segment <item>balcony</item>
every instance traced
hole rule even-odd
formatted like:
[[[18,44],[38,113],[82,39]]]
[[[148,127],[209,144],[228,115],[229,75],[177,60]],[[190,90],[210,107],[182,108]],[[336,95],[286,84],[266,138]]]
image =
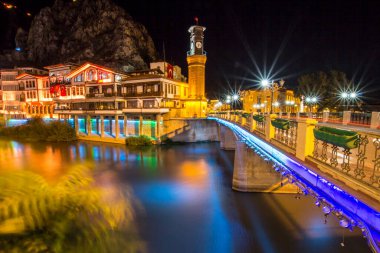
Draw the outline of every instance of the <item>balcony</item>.
[[[122,93],[123,97],[161,97],[163,96],[163,92],[161,91],[158,91],[154,92],[141,92],[143,93],[132,92]]]
[[[123,94],[120,92],[113,92],[111,93],[92,93],[86,94],[86,98],[95,98],[112,97],[123,97]]]

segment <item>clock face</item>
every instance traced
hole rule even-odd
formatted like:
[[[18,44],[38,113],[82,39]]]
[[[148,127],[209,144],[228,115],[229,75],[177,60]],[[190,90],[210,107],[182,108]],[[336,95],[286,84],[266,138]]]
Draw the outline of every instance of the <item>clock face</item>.
[[[195,42],[197,43],[195,44],[198,49],[200,49],[202,47],[202,43],[198,41],[199,42]]]

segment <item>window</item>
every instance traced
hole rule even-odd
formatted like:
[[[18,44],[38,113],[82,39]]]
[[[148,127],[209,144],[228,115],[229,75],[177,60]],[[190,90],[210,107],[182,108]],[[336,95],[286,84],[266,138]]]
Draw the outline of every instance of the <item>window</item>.
[[[78,74],[74,79],[74,82],[83,82],[83,73]]]
[[[109,78],[109,73],[100,71],[99,74],[99,80],[109,79],[110,77]]]
[[[87,73],[87,81],[93,81],[97,80],[96,73],[96,71],[92,69],[93,70],[89,70]]]

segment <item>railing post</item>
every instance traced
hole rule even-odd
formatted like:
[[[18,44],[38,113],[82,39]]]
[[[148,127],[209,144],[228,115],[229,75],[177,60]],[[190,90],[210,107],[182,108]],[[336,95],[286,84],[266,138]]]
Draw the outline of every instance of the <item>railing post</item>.
[[[271,123],[271,120],[277,118],[277,115],[275,114],[267,114],[265,117],[266,124],[265,125],[265,136],[267,141],[270,141],[270,139],[274,138],[275,130]]]
[[[343,114],[343,119],[342,121],[343,125],[347,125],[351,120],[351,111],[344,111]]]
[[[290,119],[291,115],[291,113],[289,112],[287,112],[287,118]]]
[[[312,154],[314,147],[314,137],[313,128],[314,130],[316,123],[317,125],[317,120],[313,119],[307,119],[303,120],[299,120],[297,121],[298,125],[297,130],[297,136],[296,143],[297,141],[296,150],[296,157],[301,160],[304,161],[307,156]]]
[[[371,121],[370,128],[372,128],[377,129],[380,125],[380,112],[372,112],[371,115]]]
[[[322,121],[323,122],[328,122],[329,118],[329,112],[323,112]]]

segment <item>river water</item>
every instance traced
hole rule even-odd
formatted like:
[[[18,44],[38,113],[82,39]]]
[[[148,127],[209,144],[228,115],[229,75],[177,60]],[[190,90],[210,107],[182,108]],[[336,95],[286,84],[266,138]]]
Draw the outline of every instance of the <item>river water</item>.
[[[294,194],[276,194],[242,193],[231,190],[234,152],[220,150],[218,143],[208,143],[164,146],[130,150],[122,145],[82,142],[67,144],[25,144],[13,141],[0,140],[0,171],[17,170],[29,170],[42,175],[49,181],[53,182],[66,173],[72,165],[87,163],[94,166],[96,171],[108,171],[116,177],[112,182],[122,188],[131,189],[136,199],[136,222],[141,239],[145,242],[148,252],[187,252],[191,253],[206,252],[324,252],[370,252],[366,242],[357,228],[353,232],[341,228],[335,217],[329,217],[325,225],[322,210],[315,205],[312,198],[304,196],[296,198]],[[344,246],[340,245],[344,239]]]

